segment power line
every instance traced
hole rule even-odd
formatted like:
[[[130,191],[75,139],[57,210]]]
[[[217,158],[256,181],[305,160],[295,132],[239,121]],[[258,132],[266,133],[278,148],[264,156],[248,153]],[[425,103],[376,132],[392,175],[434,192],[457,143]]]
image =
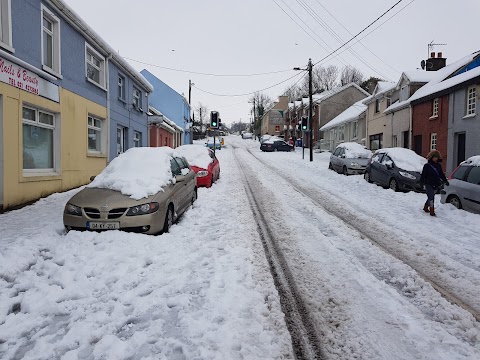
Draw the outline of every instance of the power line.
[[[150,66],[167,70],[192,74],[208,76],[223,77],[247,77],[267,75],[289,72],[293,70],[291,69],[283,70],[267,72],[262,73],[242,74],[224,74],[208,73],[192,71],[179,69],[168,67],[158,65],[144,62],[142,61],[126,57],[123,58],[125,59],[136,62],[141,64]]]

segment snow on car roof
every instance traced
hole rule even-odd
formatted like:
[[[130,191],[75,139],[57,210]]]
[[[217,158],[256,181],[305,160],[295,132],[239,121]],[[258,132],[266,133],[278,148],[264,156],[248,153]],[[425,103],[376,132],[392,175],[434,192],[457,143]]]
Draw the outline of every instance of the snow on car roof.
[[[478,156],[473,156],[469,158],[463,162],[462,161],[462,165],[465,164],[467,165],[480,166],[480,155],[476,155]]]
[[[367,149],[362,145],[355,142],[346,142],[338,145],[336,148],[341,147],[345,149],[345,157],[350,159],[357,158],[367,158],[371,157],[372,153],[371,151]]]
[[[212,160],[210,156],[210,151],[207,147],[199,145],[183,145],[175,149],[179,154],[185,158],[190,165],[202,168],[207,169]]]
[[[376,151],[379,153],[387,153],[388,155],[394,162],[397,167],[402,169],[408,171],[422,172],[423,166],[427,163],[427,159],[417,154],[413,151],[408,149],[402,148],[385,148]]]
[[[162,191],[162,188],[172,182],[172,174],[170,164],[171,157],[179,155],[174,150],[168,147],[161,147],[155,148],[143,147],[141,148],[131,148],[111,161],[110,164],[86,187],[110,189],[118,191],[125,195],[137,200],[148,197]]]

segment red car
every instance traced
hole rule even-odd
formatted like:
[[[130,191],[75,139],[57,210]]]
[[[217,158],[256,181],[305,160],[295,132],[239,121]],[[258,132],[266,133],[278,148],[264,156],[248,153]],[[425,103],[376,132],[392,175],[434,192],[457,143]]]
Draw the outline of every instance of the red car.
[[[205,146],[197,145],[183,145],[175,149],[180,155],[186,159],[192,169],[197,175],[197,187],[211,187],[214,182],[220,177],[220,164],[213,151]]]

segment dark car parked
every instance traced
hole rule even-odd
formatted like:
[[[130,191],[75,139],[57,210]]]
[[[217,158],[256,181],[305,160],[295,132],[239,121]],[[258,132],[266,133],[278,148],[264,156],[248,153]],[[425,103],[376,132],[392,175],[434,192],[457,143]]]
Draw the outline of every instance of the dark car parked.
[[[364,177],[367,182],[373,182],[385,187],[388,187],[395,191],[413,191],[422,192],[423,190],[420,181],[421,173],[423,165],[428,161],[411,150],[400,148],[384,148],[376,151],[367,165]]]
[[[261,144],[260,149],[263,151],[269,152],[276,151],[291,151],[293,148],[293,146],[289,144],[282,140],[277,140],[271,141],[267,140]]]
[[[449,186],[446,186],[441,192],[441,203],[452,203],[455,207],[480,214],[480,155],[469,159],[458,166],[449,178]]]

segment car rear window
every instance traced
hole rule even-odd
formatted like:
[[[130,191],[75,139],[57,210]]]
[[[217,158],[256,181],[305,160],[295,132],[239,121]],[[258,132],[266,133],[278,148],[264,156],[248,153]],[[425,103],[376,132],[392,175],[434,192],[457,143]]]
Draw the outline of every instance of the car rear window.
[[[466,181],[473,184],[480,185],[480,167],[474,166],[469,173],[467,178]]]
[[[452,175],[454,179],[463,180],[467,171],[469,167],[470,166],[459,166],[455,172]]]

